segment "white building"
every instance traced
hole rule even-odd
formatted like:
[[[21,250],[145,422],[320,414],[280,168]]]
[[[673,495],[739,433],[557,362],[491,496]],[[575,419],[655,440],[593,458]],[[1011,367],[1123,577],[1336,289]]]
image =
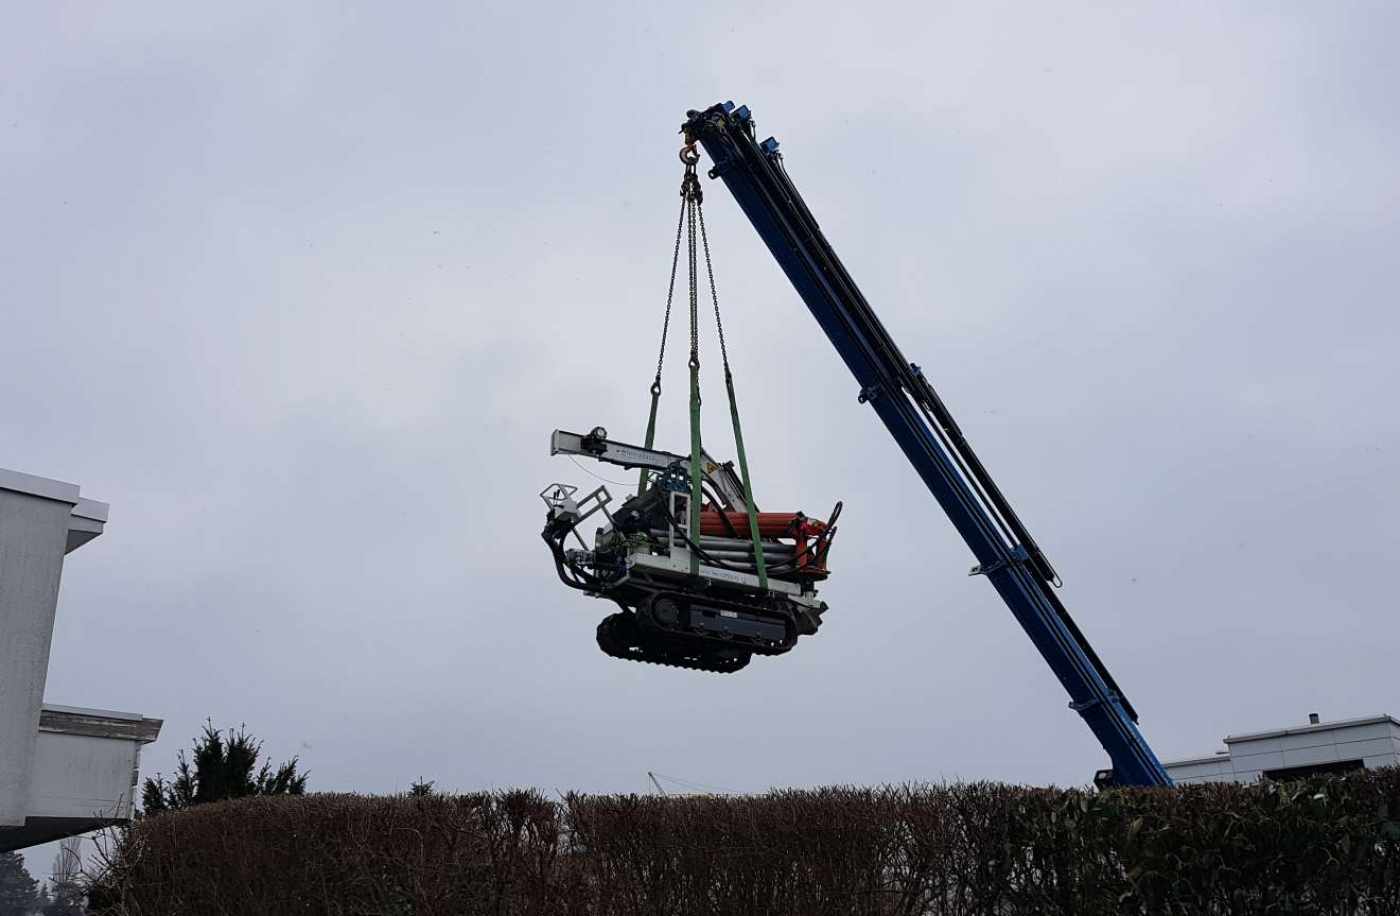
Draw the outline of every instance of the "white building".
[[[162,721],[137,714],[45,704],[43,698],[64,556],[103,533],[109,506],[80,496],[77,485],[0,469],[0,851],[9,851],[124,822],[132,816],[141,745],[156,740]]]
[[[1224,737],[1225,748],[1210,755],[1163,762],[1176,784],[1215,782],[1253,782],[1263,779],[1283,779],[1326,773],[1400,765],[1400,722],[1388,714],[1323,723],[1316,714],[1311,714],[1308,724]]]

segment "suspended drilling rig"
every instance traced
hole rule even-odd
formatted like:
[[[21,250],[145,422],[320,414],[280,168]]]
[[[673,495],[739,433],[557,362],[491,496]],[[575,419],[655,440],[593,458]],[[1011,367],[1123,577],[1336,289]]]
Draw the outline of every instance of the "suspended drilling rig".
[[[738,671],[756,655],[776,655],[791,651],[800,637],[816,634],[828,605],[817,596],[817,585],[828,576],[827,559],[841,509],[840,502],[823,521],[800,512],[761,512],[755,504],[703,214],[703,195],[695,168],[700,156],[693,142],[682,149],[681,203],[646,433],[642,446],[613,441],[602,426],[583,434],[556,430],[551,437],[551,453],[579,456],[639,471],[638,492],[612,509],[613,497],[604,485],[580,496],[576,487],[555,483],[540,493],[548,509],[544,531],[560,579],[571,588],[614,602],[620,608],[598,623],[597,642],[602,651],[616,658],[722,673]],[[683,240],[688,263],[690,449],[683,454],[654,448],[664,365]],[[703,448],[700,431],[700,251],[704,258],[710,305],[713,310],[738,463],[717,461]],[[583,523],[595,518],[591,544],[584,534]]]

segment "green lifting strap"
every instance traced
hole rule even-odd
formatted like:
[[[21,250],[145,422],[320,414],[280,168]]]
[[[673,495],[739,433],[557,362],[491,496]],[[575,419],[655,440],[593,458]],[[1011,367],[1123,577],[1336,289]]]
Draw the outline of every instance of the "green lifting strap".
[[[760,538],[757,517],[757,509],[754,505],[736,398],[732,380],[732,375],[726,367],[725,378],[740,470],[749,525],[749,531],[753,545],[757,572],[760,588],[766,591],[768,586],[765,558]]]
[[[653,448],[658,405],[661,388],[658,380],[651,388],[651,400],[648,423],[646,431],[644,447],[648,449]],[[639,496],[646,491],[649,471],[644,467],[640,472],[639,483],[637,492]]]
[[[690,561],[691,575],[699,575],[699,546],[701,542],[701,503],[703,498],[702,481],[702,451],[700,422],[701,402],[699,383],[698,314],[698,286],[695,226],[698,207],[699,188],[693,163],[687,163],[686,177],[683,186],[689,193],[687,197],[687,232],[689,284],[690,354],[689,362],[690,392],[690,430],[691,434],[689,511]]]
[[[753,500],[751,483],[743,440],[732,374],[727,356],[727,348],[724,336],[710,254],[702,210],[697,202],[697,215],[722,357],[726,388],[730,408],[736,448],[744,494],[745,504],[759,585],[765,592],[768,588],[768,579],[764,554],[759,532],[756,507]]]
[[[699,368],[698,361],[693,361],[690,368],[691,464],[691,483],[689,505],[689,522],[690,540],[694,546],[690,551],[692,575],[699,573],[699,553],[697,548],[700,543],[702,487],[702,452],[700,430],[700,417]]]

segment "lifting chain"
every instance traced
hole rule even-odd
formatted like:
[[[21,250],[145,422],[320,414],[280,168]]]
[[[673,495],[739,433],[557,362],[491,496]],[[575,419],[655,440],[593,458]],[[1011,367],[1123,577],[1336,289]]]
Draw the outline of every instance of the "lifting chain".
[[[725,377],[729,379],[731,375],[723,327],[720,312],[707,235],[703,215],[703,210],[697,207],[698,221],[702,246],[709,282]]]
[[[682,234],[689,208],[689,197],[687,193],[687,183],[693,181],[698,190],[698,179],[694,178],[694,163],[688,165],[686,175],[682,182],[681,195],[682,200],[676,228],[668,288],[655,376],[650,388],[651,402],[644,446],[648,449],[654,448],[655,427],[660,396],[662,392],[662,374],[671,315]],[[648,469],[642,469],[639,473],[638,495],[646,490],[649,476]],[[682,160],[686,161],[683,149]],[[698,151],[694,158],[698,162]]]
[[[728,357],[708,237],[703,215],[703,194],[696,169],[700,156],[695,143],[689,140],[680,150],[679,157],[685,168],[680,190],[681,210],[677,225],[656,373],[650,390],[651,402],[645,444],[648,449],[653,448],[664,360],[683,230],[686,238],[688,265],[688,299],[690,334],[689,372],[690,378],[690,463],[689,536],[695,544],[700,543],[700,521],[702,494],[703,465],[700,428],[699,347],[699,291],[698,256],[703,251],[711,301],[714,313],[733,428],[750,534],[760,588],[766,591],[768,587],[766,566],[753,499],[732,374]],[[698,574],[699,552],[691,551],[691,573]],[[642,469],[639,479],[639,494],[647,488],[648,472]]]
[[[664,315],[662,332],[655,377],[651,389],[653,396],[658,396],[661,392],[661,379],[669,328],[682,233],[686,215],[686,203],[683,199],[676,229],[672,262]]]

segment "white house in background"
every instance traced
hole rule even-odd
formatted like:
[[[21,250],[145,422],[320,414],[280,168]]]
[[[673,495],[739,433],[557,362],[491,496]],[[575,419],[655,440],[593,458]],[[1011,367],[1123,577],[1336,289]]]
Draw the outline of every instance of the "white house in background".
[[[129,821],[132,816],[141,746],[157,739],[162,722],[133,713],[45,704],[43,698],[64,556],[103,533],[109,506],[79,496],[79,486],[0,468],[0,851],[10,851]]]
[[[1261,779],[1286,779],[1318,774],[1400,765],[1400,722],[1388,714],[1323,723],[1316,713],[1310,715],[1308,724],[1224,737],[1225,748],[1209,755],[1163,762],[1176,784],[1215,782],[1255,782]]]

